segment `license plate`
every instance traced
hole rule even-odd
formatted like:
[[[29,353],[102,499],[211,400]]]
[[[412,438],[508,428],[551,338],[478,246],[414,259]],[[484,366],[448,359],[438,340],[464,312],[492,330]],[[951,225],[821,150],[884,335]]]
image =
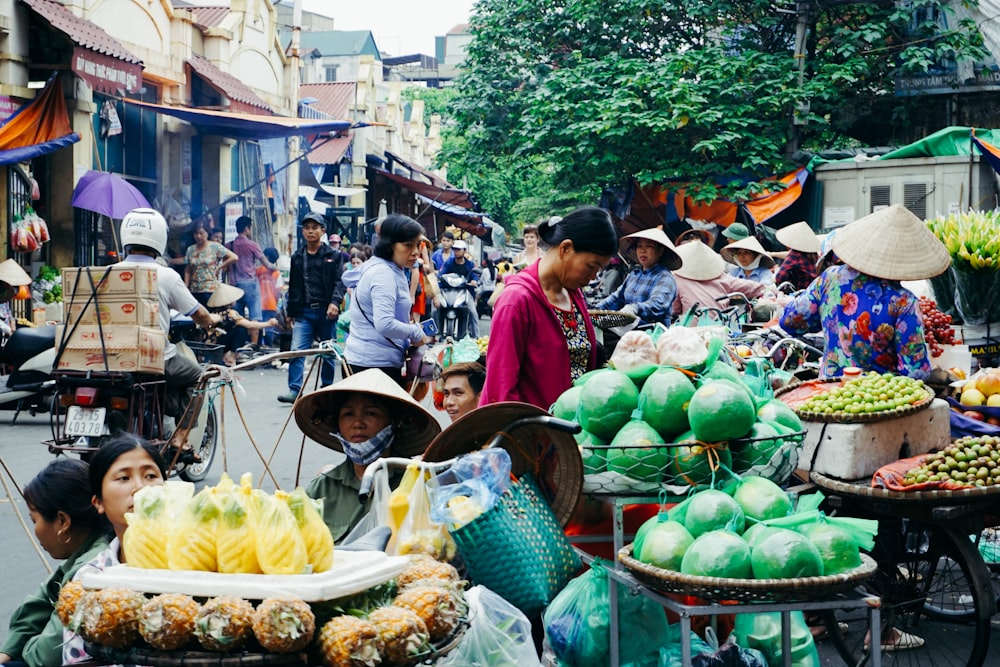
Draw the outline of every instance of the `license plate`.
[[[78,406],[68,406],[65,431],[66,435],[85,436],[100,436],[104,433],[105,425],[106,408],[85,408]]]

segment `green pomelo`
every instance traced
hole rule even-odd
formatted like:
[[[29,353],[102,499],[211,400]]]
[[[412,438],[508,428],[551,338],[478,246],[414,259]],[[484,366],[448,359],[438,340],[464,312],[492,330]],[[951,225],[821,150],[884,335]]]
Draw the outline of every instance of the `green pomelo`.
[[[802,422],[792,408],[779,399],[771,399],[762,405],[757,411],[759,421],[778,422],[791,429],[791,432],[801,432],[803,428]]]
[[[645,422],[640,420],[631,420],[616,433],[607,452],[607,470],[625,475],[632,479],[645,482],[656,483],[661,482],[668,467],[670,457],[668,448],[664,447],[665,442],[655,430]]]
[[[689,429],[687,410],[689,402],[695,391],[694,385],[684,373],[672,368],[660,368],[650,375],[643,386],[639,396],[639,406],[643,420],[650,424],[663,438],[668,439]]]
[[[575,439],[580,448],[583,461],[584,474],[596,474],[606,471],[607,451],[606,444],[608,442],[586,431],[582,431],[574,436]]]
[[[759,521],[784,517],[792,512],[793,506],[791,499],[778,485],[768,479],[761,477],[748,476],[743,478],[735,492],[733,498],[743,510],[746,517],[755,519]]]
[[[684,556],[694,539],[690,532],[680,523],[670,520],[656,524],[645,536],[641,552],[637,556],[639,561],[668,570],[679,570]]]
[[[764,422],[756,422],[747,437],[751,440],[747,442],[735,442],[730,444],[733,456],[734,471],[739,474],[745,472],[755,465],[767,465],[774,453],[783,443],[779,431],[769,424]],[[768,438],[761,440],[757,438]]]
[[[743,533],[743,537],[752,550],[760,542],[778,528],[772,527],[762,523],[758,523],[751,526]]]
[[[705,442],[719,442],[743,437],[749,432],[757,419],[754,404],[748,393],[729,380],[714,380],[704,384],[696,390],[689,403],[688,416],[691,428],[697,438]]]
[[[573,386],[563,392],[548,411],[554,416],[560,419],[571,421],[576,421],[577,417],[577,409],[582,388],[578,386]]]
[[[646,364],[641,366],[622,371],[636,384],[637,387],[643,387],[648,378],[659,368],[656,364]]]
[[[804,527],[801,531],[816,547],[820,554],[823,564],[823,571],[825,575],[839,574],[859,567],[862,563],[858,547],[848,531],[842,527],[821,522]]]
[[[779,528],[758,542],[751,554],[751,563],[754,577],[758,579],[782,579],[820,576],[824,574],[823,561],[818,549],[807,537],[795,531]]]
[[[684,519],[684,525],[695,538],[711,531],[722,530],[728,530],[737,533],[742,533],[745,527],[745,516],[742,509],[730,495],[714,489],[707,489],[696,494],[690,499]]]
[[[712,465],[714,461],[731,469],[733,464],[732,455],[727,445],[716,445],[711,448],[696,444],[692,444],[671,448],[672,461],[671,465],[673,476],[678,484],[685,483],[691,486],[697,486],[712,483]],[[681,442],[696,442],[695,438],[683,434]]]
[[[747,393],[752,401],[755,397],[751,389],[747,385],[740,371],[727,363],[718,361],[707,371],[702,374],[699,383],[699,387],[713,380],[727,380],[733,383]]]
[[[603,374],[611,372],[617,372],[613,369],[605,367],[586,372],[577,379],[573,381],[572,386],[581,387],[588,383],[591,380]]]
[[[582,428],[601,438],[611,440],[629,420],[638,403],[638,391],[630,378],[623,373],[616,371],[607,371],[602,373],[598,381],[588,382],[583,385],[579,400],[578,413],[578,420]]]
[[[681,572],[689,575],[730,578],[749,578],[751,573],[751,550],[742,537],[732,532],[724,530],[716,530],[701,535],[690,545],[681,562]]]

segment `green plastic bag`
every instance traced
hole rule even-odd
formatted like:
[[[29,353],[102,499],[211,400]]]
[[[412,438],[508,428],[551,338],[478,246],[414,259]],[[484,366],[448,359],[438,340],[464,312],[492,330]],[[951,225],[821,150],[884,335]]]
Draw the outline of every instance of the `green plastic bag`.
[[[542,615],[547,642],[559,660],[559,665],[566,667],[606,667],[610,662],[610,613],[608,577],[603,562],[596,558],[589,570],[571,581],[556,597]],[[621,664],[646,664],[649,654],[656,655],[660,647],[671,641],[671,630],[662,607],[644,596],[630,593],[626,586],[618,586],[619,636],[619,658]]]
[[[764,612],[752,614],[736,614],[735,625],[731,637],[741,646],[761,651],[771,666],[783,665],[781,646],[781,612]],[[799,610],[790,613],[791,655],[791,667],[819,667],[820,663],[817,649],[811,632],[805,621],[804,614]]]

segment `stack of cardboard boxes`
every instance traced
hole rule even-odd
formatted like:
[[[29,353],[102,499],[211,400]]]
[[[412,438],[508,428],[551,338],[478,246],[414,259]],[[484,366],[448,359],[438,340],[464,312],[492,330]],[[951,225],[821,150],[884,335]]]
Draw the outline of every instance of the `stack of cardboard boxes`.
[[[56,339],[62,350],[55,367],[59,370],[100,370],[151,373],[163,373],[166,337],[159,325],[159,303],[156,268],[112,265],[107,267],[78,267],[62,269],[62,282],[64,294],[64,323],[57,328]]]

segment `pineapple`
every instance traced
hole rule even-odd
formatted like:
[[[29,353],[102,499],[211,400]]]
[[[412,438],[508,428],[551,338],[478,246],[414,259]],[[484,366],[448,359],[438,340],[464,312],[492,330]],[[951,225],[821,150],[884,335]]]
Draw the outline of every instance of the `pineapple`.
[[[379,648],[379,636],[377,628],[370,621],[347,615],[333,617],[322,628],[318,640],[325,667],[375,667],[381,663]]]
[[[315,618],[310,606],[298,598],[268,598],[259,605],[253,614],[252,623],[254,635],[263,648],[274,653],[290,653],[304,649],[312,640],[315,632]]]
[[[206,487],[196,494],[190,501],[179,519],[174,525],[168,540],[168,562],[171,570],[193,570],[213,572],[217,570],[217,549],[216,538],[219,510],[212,487]]]
[[[195,622],[195,635],[203,648],[217,652],[228,652],[240,648],[252,633],[252,618],[254,611],[250,603],[243,599],[226,596],[209,599],[202,607]]]
[[[451,591],[444,587],[425,585],[411,585],[399,594],[394,602],[396,606],[407,608],[416,613],[426,625],[431,641],[439,641],[446,638],[455,630],[459,623],[461,614],[461,600]]]
[[[307,495],[303,488],[297,487],[287,498],[288,504],[295,518],[305,545],[309,562],[314,573],[319,573],[330,569],[333,563],[334,555],[334,543],[330,531],[316,507],[315,501]]]
[[[436,578],[459,582],[460,578],[457,570],[450,564],[441,562],[422,554],[411,556],[411,563],[397,578],[397,583],[400,588],[404,588],[415,580],[422,579]]]
[[[393,605],[389,605],[372,611],[367,618],[377,627],[382,647],[382,659],[393,665],[401,665],[409,663],[423,650],[427,647],[429,637],[426,625],[417,614],[409,609]]]
[[[287,501],[289,493],[278,490],[273,496],[263,497],[257,524],[259,534],[267,539],[258,539],[256,552],[261,569],[265,574],[301,574],[309,562],[305,542]]]
[[[134,511],[124,514],[128,527],[122,539],[123,548],[128,557],[129,565],[134,567],[156,569],[168,569],[168,548],[169,522],[166,515],[167,505],[167,494],[164,486],[148,486],[140,489],[134,496]]]
[[[64,626],[71,629],[75,629],[73,620],[77,610],[79,601],[84,594],[85,590],[80,582],[76,581],[69,581],[61,588],[55,609],[57,615]]]
[[[85,596],[81,611],[80,635],[86,639],[101,645],[116,648],[127,648],[135,644],[140,639],[139,624],[142,607],[146,600],[143,594],[133,590],[110,588]]]
[[[241,478],[240,488],[236,488],[230,479],[224,474],[216,488],[220,493],[219,501],[221,512],[216,538],[218,571],[222,573],[237,573],[260,574],[261,570],[257,558],[257,532],[252,507],[254,502],[250,474],[246,473]]]
[[[200,607],[194,599],[187,595],[173,594],[161,594],[149,600],[143,605],[139,628],[142,638],[151,646],[159,650],[169,651],[179,649],[193,640],[196,620]]]

